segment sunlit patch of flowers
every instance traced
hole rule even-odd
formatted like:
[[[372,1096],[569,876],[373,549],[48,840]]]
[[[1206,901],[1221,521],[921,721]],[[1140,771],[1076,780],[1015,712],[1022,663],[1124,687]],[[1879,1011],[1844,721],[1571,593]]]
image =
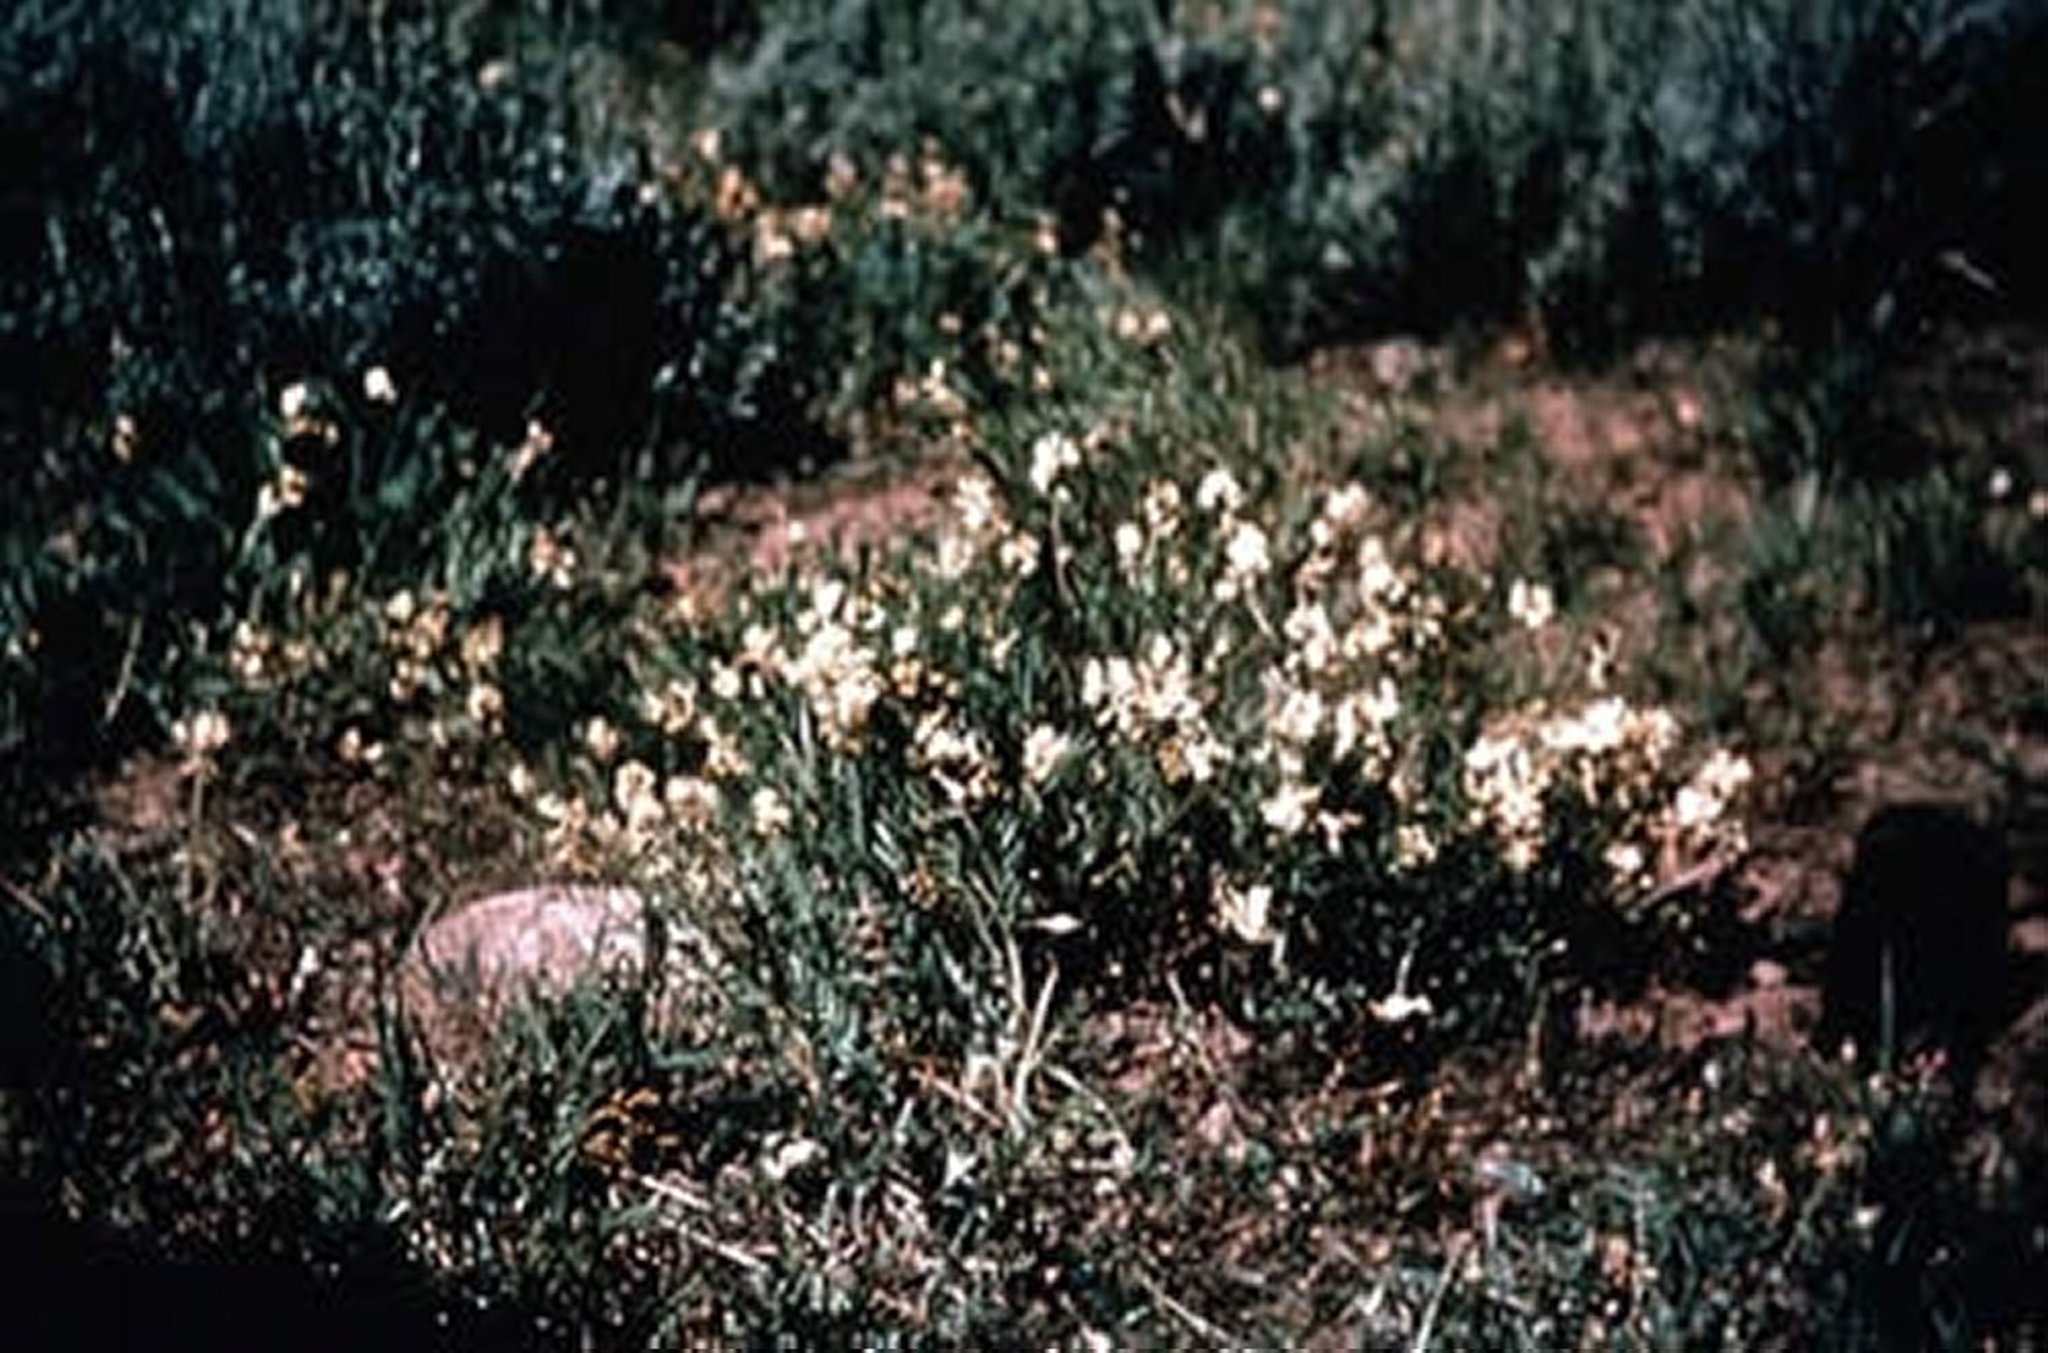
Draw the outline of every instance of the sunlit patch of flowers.
[[[391,595],[383,609],[385,647],[393,657],[393,670],[386,690],[395,704],[405,704],[433,684],[437,684],[440,676],[438,665],[448,638],[451,614],[448,598],[437,593],[422,599],[407,589]]]
[[[1670,790],[1668,770],[1681,736],[1676,718],[1664,709],[1635,707],[1619,696],[1604,696],[1562,711],[1531,707],[1496,717],[1464,753],[1463,782],[1471,826],[1491,833],[1510,867],[1523,871],[1533,865],[1549,831],[1553,794],[1562,789],[1607,812],[1621,830],[1604,857],[1621,884],[1641,878],[1653,848],[1667,861],[1741,847],[1739,823],[1727,811],[1751,774],[1747,762],[1724,749],[1714,749],[1688,782]]]
[[[1316,942],[1304,918],[1356,912],[1359,930],[1411,939],[1435,921],[1397,909],[1441,892],[1512,897],[1539,876],[1605,879],[1603,905],[1626,907],[1701,858],[1738,847],[1747,763],[1730,751],[1691,747],[1673,713],[1631,700],[1610,652],[1561,623],[1548,586],[1422,567],[1365,483],[1304,484],[1205,445],[1183,466],[1133,440],[1130,419],[1065,410],[997,439],[1008,450],[955,477],[947,511],[928,530],[858,564],[822,555],[741,588],[728,605],[648,629],[639,690],[621,710],[587,719],[573,782],[529,796],[567,861],[596,848],[686,858],[711,838],[805,856],[851,829],[887,844],[931,925],[954,925],[988,906],[969,878],[922,861],[983,859],[960,842],[1058,840],[1049,853],[975,864],[992,896],[1025,890],[1017,915],[1059,916],[1059,933],[1192,926],[1274,968],[1307,960]],[[1442,974],[1386,968],[1370,982],[1384,1021],[1429,1020],[1449,997]],[[1474,659],[1533,629],[1570,661],[1546,662],[1536,688],[1476,676]],[[1590,851],[1592,871],[1536,872],[1551,851]],[[437,638],[417,613],[398,627],[407,647]],[[1536,934],[1536,916],[1507,909],[1498,924]],[[860,825],[843,817],[858,785]]]
[[[869,599],[860,598],[838,580],[822,579],[812,589],[795,622],[798,646],[784,658],[779,644],[764,635],[758,647],[762,666],[771,668],[779,664],[783,677],[806,697],[827,742],[843,751],[855,748],[865,731],[870,713],[887,688],[883,656],[870,644],[886,620],[886,614]]]
[[[462,602],[442,587],[402,587],[384,594],[367,593],[360,582],[337,570],[316,586],[294,567],[280,592],[261,609],[234,622],[221,659],[235,695],[235,708],[322,749],[350,770],[364,774],[391,763],[393,752],[423,752],[446,766],[469,761],[502,741],[510,712],[502,668],[512,641],[504,615]]]
[[[1188,730],[1202,725],[1204,711],[1196,693],[1191,656],[1185,644],[1177,645],[1170,635],[1155,632],[1141,646],[1137,655],[1087,659],[1083,671],[1082,700],[1095,712],[1097,723],[1129,741]]]
[[[948,579],[960,579],[992,547],[1008,536],[1007,514],[999,499],[998,487],[988,476],[976,473],[961,477],[954,489],[952,519],[940,532],[935,543],[930,566],[938,576]]]

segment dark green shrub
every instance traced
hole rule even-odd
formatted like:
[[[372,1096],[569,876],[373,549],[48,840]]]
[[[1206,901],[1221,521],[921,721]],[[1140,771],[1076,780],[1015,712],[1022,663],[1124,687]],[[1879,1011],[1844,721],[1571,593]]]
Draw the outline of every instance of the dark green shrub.
[[[773,185],[814,184],[835,152],[867,164],[935,137],[999,210],[1053,212],[1070,248],[1097,241],[1113,209],[1127,241],[1238,302],[1286,350],[1348,334],[1533,314],[1564,343],[1596,342],[1623,332],[1710,324],[1761,308],[1819,328],[1987,300],[2039,304],[2041,269],[2020,242],[2038,223],[2041,121],[2020,95],[2048,28],[2034,7],[1889,0],[1879,5],[1715,2],[1681,8],[1526,0],[1460,6],[1437,0],[1191,7],[1094,0],[1019,7],[967,2],[900,7],[870,0],[794,0],[772,7],[761,41],[728,65],[712,103],[747,161]]]

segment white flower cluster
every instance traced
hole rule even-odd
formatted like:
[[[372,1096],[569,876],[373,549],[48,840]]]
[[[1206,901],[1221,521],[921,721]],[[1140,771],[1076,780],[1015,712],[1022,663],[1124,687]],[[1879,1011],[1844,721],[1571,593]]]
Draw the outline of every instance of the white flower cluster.
[[[887,616],[879,606],[852,595],[844,583],[829,578],[817,581],[795,623],[801,643],[783,666],[782,676],[806,698],[827,743],[842,751],[855,749],[864,735],[871,710],[887,690],[880,658],[870,642],[887,624]]]
[[[1750,778],[1748,762],[1717,749],[1689,782],[1667,799],[1660,786],[1679,737],[1677,721],[1663,708],[1638,708],[1611,694],[1556,715],[1534,707],[1496,721],[1465,751],[1462,782],[1473,828],[1493,833],[1510,867],[1526,869],[1535,863],[1546,831],[1546,799],[1555,789],[1569,788],[1654,840],[1668,857],[1680,848],[1692,854],[1733,844],[1736,825],[1724,818],[1730,802]],[[1642,841],[1621,839],[1607,849],[1607,863],[1623,886],[1637,884],[1649,860]]]
[[[931,710],[920,719],[913,734],[912,763],[931,777],[949,804],[957,808],[972,807],[993,798],[998,786],[981,733],[966,727],[949,710]]]
[[[1196,687],[1189,651],[1165,634],[1155,633],[1147,639],[1136,657],[1114,656],[1089,658],[1083,668],[1083,701],[1093,712],[1097,724],[1128,743],[1152,748],[1162,774],[1171,782],[1208,782],[1229,759],[1228,749],[1210,728]]]
[[[1029,478],[1035,490],[1042,496],[1051,495],[1062,473],[1080,467],[1081,455],[1079,446],[1065,433],[1049,432],[1037,438],[1032,447]]]

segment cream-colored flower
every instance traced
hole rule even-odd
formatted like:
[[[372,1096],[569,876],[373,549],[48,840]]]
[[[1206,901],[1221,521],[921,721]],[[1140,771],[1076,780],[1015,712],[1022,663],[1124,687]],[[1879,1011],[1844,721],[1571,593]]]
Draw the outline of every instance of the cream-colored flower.
[[[1050,725],[1041,723],[1033,728],[1027,736],[1023,748],[1023,768],[1027,782],[1033,785],[1042,785],[1053,775],[1072,748],[1071,738]]]
[[[1297,835],[1306,828],[1320,799],[1320,789],[1316,786],[1300,782],[1285,782],[1261,804],[1261,819],[1268,828],[1282,835]]]
[[[1124,737],[1134,739],[1155,731],[1196,728],[1201,724],[1202,708],[1195,690],[1190,657],[1163,634],[1154,634],[1147,639],[1141,657],[1135,661],[1121,656],[1089,659],[1083,669],[1083,702],[1096,711],[1097,724],[1116,729]]]
[[[1002,511],[994,482],[985,474],[973,473],[961,477],[956,484],[954,494],[954,508],[960,527],[971,535],[982,535],[1000,524]]]
[[[474,671],[482,671],[494,666],[503,652],[504,642],[504,627],[501,617],[491,615],[471,625],[464,631],[460,647],[461,658],[465,666]]]
[[[1405,592],[1405,584],[1391,562],[1384,540],[1378,536],[1368,536],[1360,542],[1356,559],[1356,577],[1361,598],[1368,601],[1398,601]]]
[[[1112,536],[1114,549],[1120,563],[1127,568],[1136,565],[1145,548],[1145,533],[1135,522],[1125,521],[1117,524]]]
[[[735,666],[744,670],[773,673],[783,669],[784,661],[779,633],[771,626],[755,621],[742,631]],[[799,615],[796,629],[814,637],[820,623],[818,611],[808,610]],[[833,631],[843,634],[837,625],[830,625]]]
[[[1103,658],[1091,657],[1084,662],[1082,698],[1085,705],[1102,710],[1104,722],[1108,721],[1112,705],[1126,701],[1135,684],[1129,659],[1119,657]]]
[[[1753,779],[1753,770],[1748,760],[1721,748],[1716,748],[1696,773],[1696,781],[1705,791],[1725,800],[1735,798]]]
[[[772,786],[761,786],[754,791],[749,800],[749,815],[754,831],[764,837],[780,836],[789,829],[793,821],[793,814],[783,797]]]
[[[1689,784],[1678,789],[1673,805],[1675,822],[1682,828],[1691,829],[1710,825],[1720,817],[1724,805],[1719,798],[1705,792],[1695,785]]]
[[[719,806],[718,790],[710,781],[698,776],[680,775],[669,777],[662,785],[662,801],[667,810],[678,822],[701,827],[709,824],[715,819]]]
[[[1197,485],[1195,496],[1197,506],[1201,511],[1221,515],[1233,514],[1243,503],[1243,491],[1235,477],[1226,469],[1218,467],[1207,472]]]
[[[1647,876],[1648,860],[1641,846],[1631,842],[1617,842],[1608,846],[1602,856],[1616,887],[1628,888],[1640,885]]]
[[[797,243],[787,228],[783,214],[776,211],[765,211],[755,218],[754,224],[756,260],[765,265],[782,262],[794,257]]]
[[[379,364],[369,368],[363,373],[362,386],[365,397],[373,402],[389,404],[395,402],[398,394],[396,386],[388,370]]]
[[[913,734],[913,759],[933,780],[954,806],[983,802],[995,792],[996,784],[982,740],[976,732],[960,728],[945,710],[933,710],[920,720]]]
[[[551,452],[554,445],[554,437],[550,430],[537,420],[529,420],[522,443],[516,451],[510,468],[510,476],[515,482],[523,478],[534,464]]]
[[[829,207],[818,205],[810,205],[794,209],[790,214],[790,229],[797,239],[805,245],[817,245],[830,236],[833,226],[833,214]]]
[[[171,729],[173,742],[192,764],[207,762],[228,744],[231,736],[231,727],[226,716],[215,710],[201,710],[175,721]]]
[[[1256,884],[1242,888],[1220,881],[1214,893],[1218,922],[1227,934],[1248,945],[1261,946],[1272,944],[1280,937],[1273,924],[1272,907],[1274,892],[1270,885]]]
[[[1152,480],[1145,488],[1141,502],[1141,512],[1147,531],[1155,541],[1169,539],[1179,532],[1181,521],[1180,515],[1182,498],[1180,487],[1170,479]]]
[[[576,552],[547,527],[540,527],[535,530],[528,552],[528,567],[533,576],[544,579],[557,590],[566,590],[572,586],[577,562]]]
[[[1539,730],[1539,736],[1546,747],[1556,752],[1604,755],[1621,747],[1626,742],[1630,710],[1627,702],[1617,697],[1606,697],[1588,703],[1575,714],[1544,721]]]
[[[1319,602],[1304,602],[1293,609],[1283,623],[1282,631],[1291,648],[1290,659],[1310,674],[1323,672],[1334,660],[1337,650],[1337,637],[1328,613]]]
[[[492,683],[479,681],[471,685],[466,696],[465,706],[469,718],[478,725],[488,730],[496,730],[501,724],[504,711],[504,700],[500,689]]]
[[[1399,1024],[1418,1019],[1425,1019],[1434,1014],[1434,1006],[1426,994],[1417,995],[1398,989],[1386,996],[1370,1002],[1368,1008],[1375,1019],[1384,1024]]]
[[[1593,691],[1605,691],[1611,682],[1617,657],[1617,644],[1611,634],[1603,629],[1587,642],[1585,657],[1586,683]]]
[[[1345,659],[1353,662],[1380,655],[1393,647],[1399,637],[1395,624],[1395,615],[1389,608],[1375,599],[1368,599],[1341,636],[1340,651]]]
[[[1332,755],[1341,760],[1362,748],[1373,764],[1390,754],[1392,745],[1388,730],[1401,711],[1400,692],[1390,678],[1381,677],[1374,686],[1350,691],[1337,702],[1332,720],[1333,734]]]
[[[1476,825],[1490,828],[1501,842],[1503,857],[1513,869],[1525,870],[1534,864],[1544,831],[1543,798],[1551,783],[1550,766],[1537,760],[1527,742],[1511,730],[1483,734],[1464,754],[1464,791],[1472,806]]]
[[[836,621],[817,626],[787,664],[786,673],[791,683],[805,695],[829,743],[842,751],[854,747],[864,733],[870,713],[884,692],[885,683],[877,657],[855,633]]]
[[[583,732],[583,742],[586,749],[594,760],[601,764],[607,764],[615,757],[620,747],[621,739],[618,731],[604,716],[594,716],[586,722]]]
[[[1121,307],[1113,314],[1111,328],[1120,340],[1146,346],[1156,345],[1170,335],[1172,326],[1171,318],[1162,310],[1142,310],[1132,307]]]
[[[1426,867],[1436,859],[1439,849],[1438,844],[1426,827],[1418,823],[1405,823],[1397,826],[1395,833],[1395,861],[1400,868],[1410,870]]]
[[[1547,585],[1518,578],[1511,585],[1508,606],[1509,614],[1526,628],[1533,631],[1542,629],[1555,617],[1555,596]]]
[[[685,731],[696,716],[696,687],[694,682],[683,679],[669,679],[661,689],[644,691],[640,698],[641,715],[645,722],[660,729],[665,735],[676,736]]]
[[[1036,536],[1022,530],[1006,533],[997,550],[998,560],[1006,571],[1019,578],[1028,578],[1037,571],[1040,555],[1040,542]]]
[[[736,737],[726,731],[716,719],[707,714],[700,717],[697,731],[705,746],[702,774],[711,780],[727,780],[746,775],[751,768]]]
[[[132,461],[141,444],[141,433],[139,424],[134,415],[122,412],[113,419],[109,447],[116,459],[124,464]]]
[[[653,770],[640,760],[626,760],[615,770],[612,783],[613,802],[629,830],[640,835],[650,831],[663,820],[665,806],[657,793],[658,778]]]
[[[1264,530],[1253,522],[1241,521],[1233,526],[1226,541],[1225,554],[1227,574],[1242,583],[1248,583],[1264,576],[1271,567],[1268,539]]]
[[[744,681],[737,667],[729,663],[717,662],[712,666],[709,683],[709,688],[713,696],[722,701],[730,702],[738,700],[744,691]]]
[[[1306,748],[1324,729],[1328,711],[1321,693],[1310,687],[1294,686],[1283,681],[1273,683],[1267,693],[1268,725],[1272,736],[1278,741],[1296,748]]]
[[[1039,436],[1032,445],[1029,478],[1035,490],[1042,495],[1049,494],[1062,474],[1079,466],[1081,462],[1080,449],[1073,439],[1061,432],[1049,432]]]
[[[1197,784],[1205,784],[1211,781],[1229,761],[1231,756],[1229,747],[1206,726],[1201,726],[1182,740],[1180,747],[1188,778]]]
[[[253,687],[263,682],[273,645],[270,636],[259,627],[245,619],[237,622],[231,640],[228,662],[230,670],[242,685]]]
[[[266,520],[303,504],[308,488],[308,478],[304,471],[289,463],[281,465],[275,479],[260,488],[256,510],[258,518]]]
[[[1332,489],[1326,496],[1319,518],[1341,533],[1364,523],[1370,511],[1372,497],[1363,486],[1356,484],[1347,484]]]

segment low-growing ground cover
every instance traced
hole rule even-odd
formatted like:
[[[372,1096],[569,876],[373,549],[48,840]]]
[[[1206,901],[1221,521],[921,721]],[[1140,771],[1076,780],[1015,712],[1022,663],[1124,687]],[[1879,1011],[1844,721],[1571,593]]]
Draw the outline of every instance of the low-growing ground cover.
[[[988,16],[913,41],[863,10],[786,7],[716,81],[619,70],[618,31],[508,5],[503,50],[336,9],[347,43],[309,68],[339,89],[378,79],[511,149],[416,200],[392,185],[308,206],[290,259],[243,260],[231,228],[213,258],[279,324],[132,339],[192,363],[8,405],[30,485],[11,510],[7,592],[6,1066],[0,1132],[8,1178],[56,1209],[172,1255],[277,1257],[479,1318],[488,1346],[916,1344],[1427,1347],[1967,1345],[2037,1332],[2043,1135],[2025,1019],[1966,1087],[1925,1066],[1857,1067],[1814,1039],[1828,920],[1855,827],[1883,802],[1941,797],[2012,829],[2021,910],[2038,905],[2044,694],[2040,332],[1913,316],[1925,350],[1783,346],[1766,327],[1636,345],[1600,366],[1561,365],[1541,296],[1525,328],[1341,348],[1275,366],[1263,321],[1095,212],[1076,235],[1063,174],[1128,175],[1150,232],[1198,231],[1170,210],[1192,167],[1129,142],[1098,160],[1006,160],[993,133],[955,158],[923,116],[905,54],[1012,34]],[[653,902],[647,964],[498,1019],[494,1037],[434,1038],[402,975],[420,928],[475,896],[540,880],[629,886]],[[384,268],[404,240],[328,254],[334,210],[538,259],[535,291],[456,290],[463,323],[427,339],[376,309],[295,309],[337,257]],[[625,250],[662,288],[632,435],[602,435],[614,389],[549,374],[608,331],[581,311],[580,249]],[[7,337],[60,372],[161,256],[117,241],[70,311],[11,305]],[[247,144],[224,122],[179,144],[227,182],[283,128],[330,125],[254,82]],[[731,125],[588,130],[551,114],[567,71],[639,118],[717,112]],[[793,106],[865,42],[877,93],[827,130]],[[1250,11],[1189,66],[1230,87],[1231,63],[1280,61]],[[1165,39],[1138,28],[1083,52],[1147,87]],[[466,345],[504,323],[530,393],[479,378]],[[171,25],[171,100],[244,87],[193,58]],[[180,372],[233,392],[200,436],[181,419]],[[2010,1012],[2041,991],[2034,929],[2021,919]],[[218,225],[241,208],[201,185],[177,208]],[[35,71],[95,71],[27,44]],[[81,228],[60,183],[55,237]],[[1471,316],[1524,310],[1514,287]]]

